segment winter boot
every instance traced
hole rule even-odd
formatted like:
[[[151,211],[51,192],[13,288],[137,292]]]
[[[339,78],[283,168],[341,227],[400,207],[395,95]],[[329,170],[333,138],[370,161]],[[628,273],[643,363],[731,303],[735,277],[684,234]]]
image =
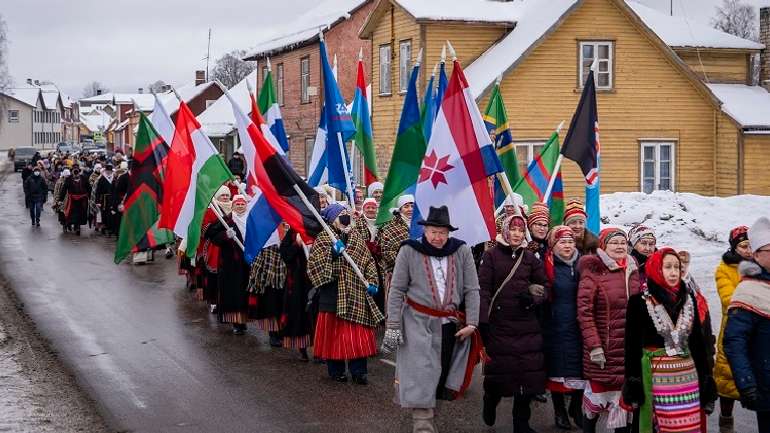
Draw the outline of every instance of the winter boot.
[[[513,421],[513,433],[537,433],[530,427],[529,422],[531,415],[531,409],[530,405],[533,398],[531,396],[521,395],[515,395],[514,398],[512,413]]]
[[[554,413],[555,424],[557,428],[564,430],[571,430],[572,428],[570,423],[569,418],[565,405],[565,394],[558,392],[552,392],[551,395],[553,405]]]
[[[592,419],[590,419],[583,415],[582,423],[582,427],[583,433],[596,433],[599,417],[598,415]]]
[[[568,412],[574,423],[579,429],[582,428],[582,422],[583,418],[582,409],[582,400],[583,395],[582,391],[576,391],[571,393],[570,402]]]
[[[734,418],[731,416],[728,417],[720,415],[719,420],[719,433],[734,433]]]
[[[271,347],[282,347],[282,342],[278,332],[271,331],[270,333],[269,331],[269,343]]]
[[[412,433],[438,433],[433,422],[434,417],[434,413],[433,409],[412,409],[413,428]]]
[[[484,392],[483,399],[483,409],[482,414],[484,423],[488,426],[493,426],[496,421],[496,408],[500,400],[500,398]]]

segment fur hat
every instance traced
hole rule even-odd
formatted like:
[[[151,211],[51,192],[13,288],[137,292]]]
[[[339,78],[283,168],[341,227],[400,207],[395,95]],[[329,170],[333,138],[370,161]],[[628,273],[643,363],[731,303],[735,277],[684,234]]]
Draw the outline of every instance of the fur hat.
[[[527,223],[530,227],[534,224],[539,222],[549,226],[550,222],[550,210],[547,204],[540,202],[536,202],[531,205],[530,212],[527,218]]]
[[[630,245],[633,247],[642,239],[647,238],[652,238],[654,241],[656,238],[654,232],[651,228],[640,224],[635,225],[629,230],[628,235]]]
[[[585,211],[583,202],[578,199],[572,199],[567,202],[565,207],[564,216],[564,224],[567,225],[572,220],[576,218],[581,218],[586,221],[587,215]]]
[[[770,218],[762,216],[748,229],[748,238],[751,244],[752,250],[756,251],[770,244]]]
[[[384,185],[380,182],[372,182],[368,187],[367,192],[369,197],[373,196],[374,191],[380,190],[381,192],[384,188]]]

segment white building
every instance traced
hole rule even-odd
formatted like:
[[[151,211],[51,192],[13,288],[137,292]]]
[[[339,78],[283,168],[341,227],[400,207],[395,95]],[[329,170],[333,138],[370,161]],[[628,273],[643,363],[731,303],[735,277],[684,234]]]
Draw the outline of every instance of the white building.
[[[48,83],[41,84],[28,79],[26,83],[9,89],[0,94],[0,108],[2,112],[0,116],[0,150],[4,150],[14,147],[33,147],[41,149],[54,149],[56,144],[64,140],[62,122],[64,110],[60,93],[54,84]]]

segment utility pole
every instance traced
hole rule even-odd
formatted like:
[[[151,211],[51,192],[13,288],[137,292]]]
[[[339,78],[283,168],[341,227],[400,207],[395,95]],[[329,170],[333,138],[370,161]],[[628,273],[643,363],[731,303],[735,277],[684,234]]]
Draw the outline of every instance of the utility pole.
[[[209,28],[208,33],[208,35],[207,54],[205,58],[206,62],[206,82],[209,82],[209,65],[210,55],[211,35],[211,28]]]
[[[670,0],[670,15],[673,16],[673,0]]]

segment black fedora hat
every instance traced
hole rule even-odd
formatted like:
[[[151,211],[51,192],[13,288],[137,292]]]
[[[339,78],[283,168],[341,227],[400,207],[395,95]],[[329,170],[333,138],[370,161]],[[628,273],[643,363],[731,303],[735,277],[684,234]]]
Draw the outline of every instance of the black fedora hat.
[[[449,212],[447,206],[443,206],[437,207],[430,206],[428,217],[418,222],[419,225],[426,226],[443,227],[447,228],[451,231],[457,231],[457,228],[451,225],[450,222]]]

